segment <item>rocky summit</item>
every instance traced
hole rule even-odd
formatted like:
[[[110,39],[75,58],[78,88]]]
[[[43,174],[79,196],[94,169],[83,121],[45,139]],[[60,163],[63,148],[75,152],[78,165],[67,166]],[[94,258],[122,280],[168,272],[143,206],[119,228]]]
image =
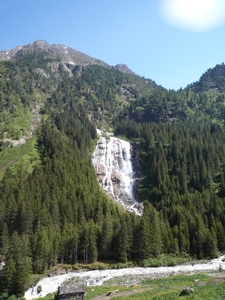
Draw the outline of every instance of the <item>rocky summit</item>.
[[[21,59],[27,55],[44,51],[56,59],[64,63],[68,63],[72,65],[86,66],[87,65],[98,65],[106,67],[112,67],[100,59],[97,59],[65,45],[61,44],[54,44],[50,45],[47,41],[43,40],[38,40],[23,46],[17,46],[12,49],[7,51],[3,50],[0,50],[0,60],[17,60]],[[129,69],[127,65],[123,64],[117,64],[114,68],[119,70],[125,73],[136,74],[130,69]]]

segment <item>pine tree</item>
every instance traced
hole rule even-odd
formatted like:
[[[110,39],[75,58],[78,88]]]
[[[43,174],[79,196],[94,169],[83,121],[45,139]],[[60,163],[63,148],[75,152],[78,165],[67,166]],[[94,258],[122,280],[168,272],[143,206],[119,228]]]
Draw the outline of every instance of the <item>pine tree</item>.
[[[208,230],[207,232],[206,241],[206,245],[204,251],[205,249],[205,255],[212,259],[213,258],[219,257],[218,256],[217,242],[216,239],[215,232],[213,232],[213,233]]]
[[[0,272],[0,291],[1,293],[14,294],[15,289],[14,286],[15,277],[16,271],[16,265],[11,255],[10,254],[6,256],[5,266],[4,267]]]
[[[10,240],[10,245],[9,250],[7,256],[7,263],[3,269],[3,280],[5,280],[5,289],[7,289],[9,294],[14,294],[18,296],[22,296],[25,290],[31,271],[31,259],[27,256],[27,252],[26,245],[24,245],[23,240],[19,236],[17,232],[14,232]],[[11,282],[13,277],[13,283]]]
[[[50,255],[51,247],[50,242],[48,237],[47,228],[43,227],[39,222],[37,230],[33,236],[32,239],[32,243],[33,247],[32,250],[33,264],[33,268],[34,272],[38,273],[42,273],[44,270],[48,268],[50,261]]]
[[[129,241],[128,230],[126,221],[122,218],[120,221],[120,226],[119,230],[117,234],[117,254],[116,258],[120,261],[124,263],[126,263],[128,258],[128,252],[130,248],[129,245]]]
[[[89,222],[89,252],[90,250],[89,258],[89,262],[93,262],[97,261],[98,256],[97,241],[97,237],[95,225],[92,219]]]
[[[143,258],[148,258],[152,256],[158,256],[161,252],[162,245],[161,236],[161,231],[158,212],[154,209],[154,208],[149,202],[145,201],[143,217],[141,221],[141,232],[142,248],[142,252]]]
[[[9,247],[9,237],[8,228],[6,223],[4,223],[1,229],[0,234],[0,255],[4,255],[4,256],[8,253]]]
[[[101,253],[103,257],[108,257],[111,255],[112,249],[113,230],[113,227],[112,218],[110,214],[107,214],[104,219],[103,224],[101,235]]]

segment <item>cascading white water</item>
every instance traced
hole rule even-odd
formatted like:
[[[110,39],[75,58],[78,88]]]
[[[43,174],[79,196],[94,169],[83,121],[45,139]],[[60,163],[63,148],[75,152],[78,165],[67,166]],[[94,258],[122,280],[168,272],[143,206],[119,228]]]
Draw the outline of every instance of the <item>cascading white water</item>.
[[[67,281],[73,278],[76,278],[81,281],[86,282],[87,286],[98,286],[102,285],[106,281],[116,277],[124,277],[124,280],[128,280],[123,276],[132,276],[131,282],[133,286],[132,280],[135,280],[135,284],[137,284],[138,280],[142,280],[146,277],[147,278],[164,277],[170,275],[179,274],[180,272],[183,274],[187,273],[187,274],[203,272],[215,272],[221,269],[225,271],[225,256],[223,255],[218,258],[209,261],[204,263],[185,265],[181,265],[165,267],[153,267],[144,268],[138,267],[118,269],[99,270],[72,272],[65,274],[49,277],[44,277],[33,286],[28,289],[23,297],[27,300],[37,299],[41,297],[45,297],[48,293],[49,294],[56,292],[59,286],[63,284]],[[38,292],[38,287],[41,288]]]
[[[133,189],[135,181],[134,176],[135,174],[133,170],[132,163],[132,150],[130,142],[125,141],[115,137],[110,137],[108,140],[102,136],[98,141],[96,148],[92,156],[92,161],[99,183],[106,192],[115,200],[126,209],[135,211],[134,205],[139,205],[135,200]]]

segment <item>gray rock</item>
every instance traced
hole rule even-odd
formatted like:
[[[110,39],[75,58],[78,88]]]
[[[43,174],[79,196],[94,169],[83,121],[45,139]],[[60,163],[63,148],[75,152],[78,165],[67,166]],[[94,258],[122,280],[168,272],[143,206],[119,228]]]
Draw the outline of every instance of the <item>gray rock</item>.
[[[60,44],[55,44],[51,45],[47,42],[43,40],[39,40],[24,46],[18,46],[9,51],[0,51],[0,60],[4,60],[9,59],[18,60],[29,54],[36,53],[43,51],[45,51],[54,58],[67,64],[69,64],[69,69],[72,70],[72,67],[76,65],[84,66],[87,65],[95,65],[95,64],[104,66],[109,68],[109,65],[102,61],[98,59],[92,57],[81,52],[64,45]]]
[[[135,73],[125,64],[120,64],[122,63],[118,64],[113,68],[120,70],[118,71],[120,71],[124,73],[134,74],[135,76]]]
[[[190,295],[190,294],[194,293],[194,289],[190,287],[186,286],[188,287],[186,287],[180,292],[180,296]]]
[[[102,66],[112,68],[108,64],[99,59],[92,57],[74,49],[70,47],[60,44],[56,44],[50,45],[47,41],[43,40],[37,40],[32,43],[22,46],[17,46],[12,49],[7,51],[5,50],[0,50],[0,60],[18,60],[29,54],[36,53],[44,51],[59,61],[65,63],[64,68],[69,70],[74,73],[76,70],[77,72],[76,66],[96,65],[100,65]],[[113,67],[124,73],[135,74],[131,69],[129,69],[127,65],[120,63]],[[56,68],[58,63],[53,63],[52,70]]]

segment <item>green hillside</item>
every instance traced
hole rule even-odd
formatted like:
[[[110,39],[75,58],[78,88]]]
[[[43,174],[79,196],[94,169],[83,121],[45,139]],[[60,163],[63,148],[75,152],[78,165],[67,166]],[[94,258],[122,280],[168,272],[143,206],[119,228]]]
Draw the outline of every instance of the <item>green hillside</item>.
[[[22,295],[29,281],[30,274],[35,273],[43,274],[47,269],[60,263],[74,266],[78,263],[88,264],[97,261],[109,261],[125,266],[129,262],[143,266],[148,266],[153,258],[166,254],[178,257],[212,258],[225,251],[225,157],[224,98],[222,66],[207,72],[200,80],[204,89],[196,88],[196,84],[190,85],[184,90],[168,91],[151,80],[133,74],[123,73],[117,69],[103,64],[76,65],[68,63],[46,51],[36,48],[27,54],[21,54],[16,60],[0,61],[0,242],[0,260],[6,264],[0,271],[0,292],[4,295]],[[97,140],[96,127],[111,131],[130,140],[138,152],[139,164],[143,179],[139,187],[139,198],[144,204],[144,212],[142,217],[125,212],[100,189],[90,159],[90,154]]]
[[[201,77],[198,82],[191,84],[187,87],[196,92],[202,92],[211,90],[212,91],[224,92],[225,90],[225,67],[224,63],[217,65],[213,68],[208,69]]]

